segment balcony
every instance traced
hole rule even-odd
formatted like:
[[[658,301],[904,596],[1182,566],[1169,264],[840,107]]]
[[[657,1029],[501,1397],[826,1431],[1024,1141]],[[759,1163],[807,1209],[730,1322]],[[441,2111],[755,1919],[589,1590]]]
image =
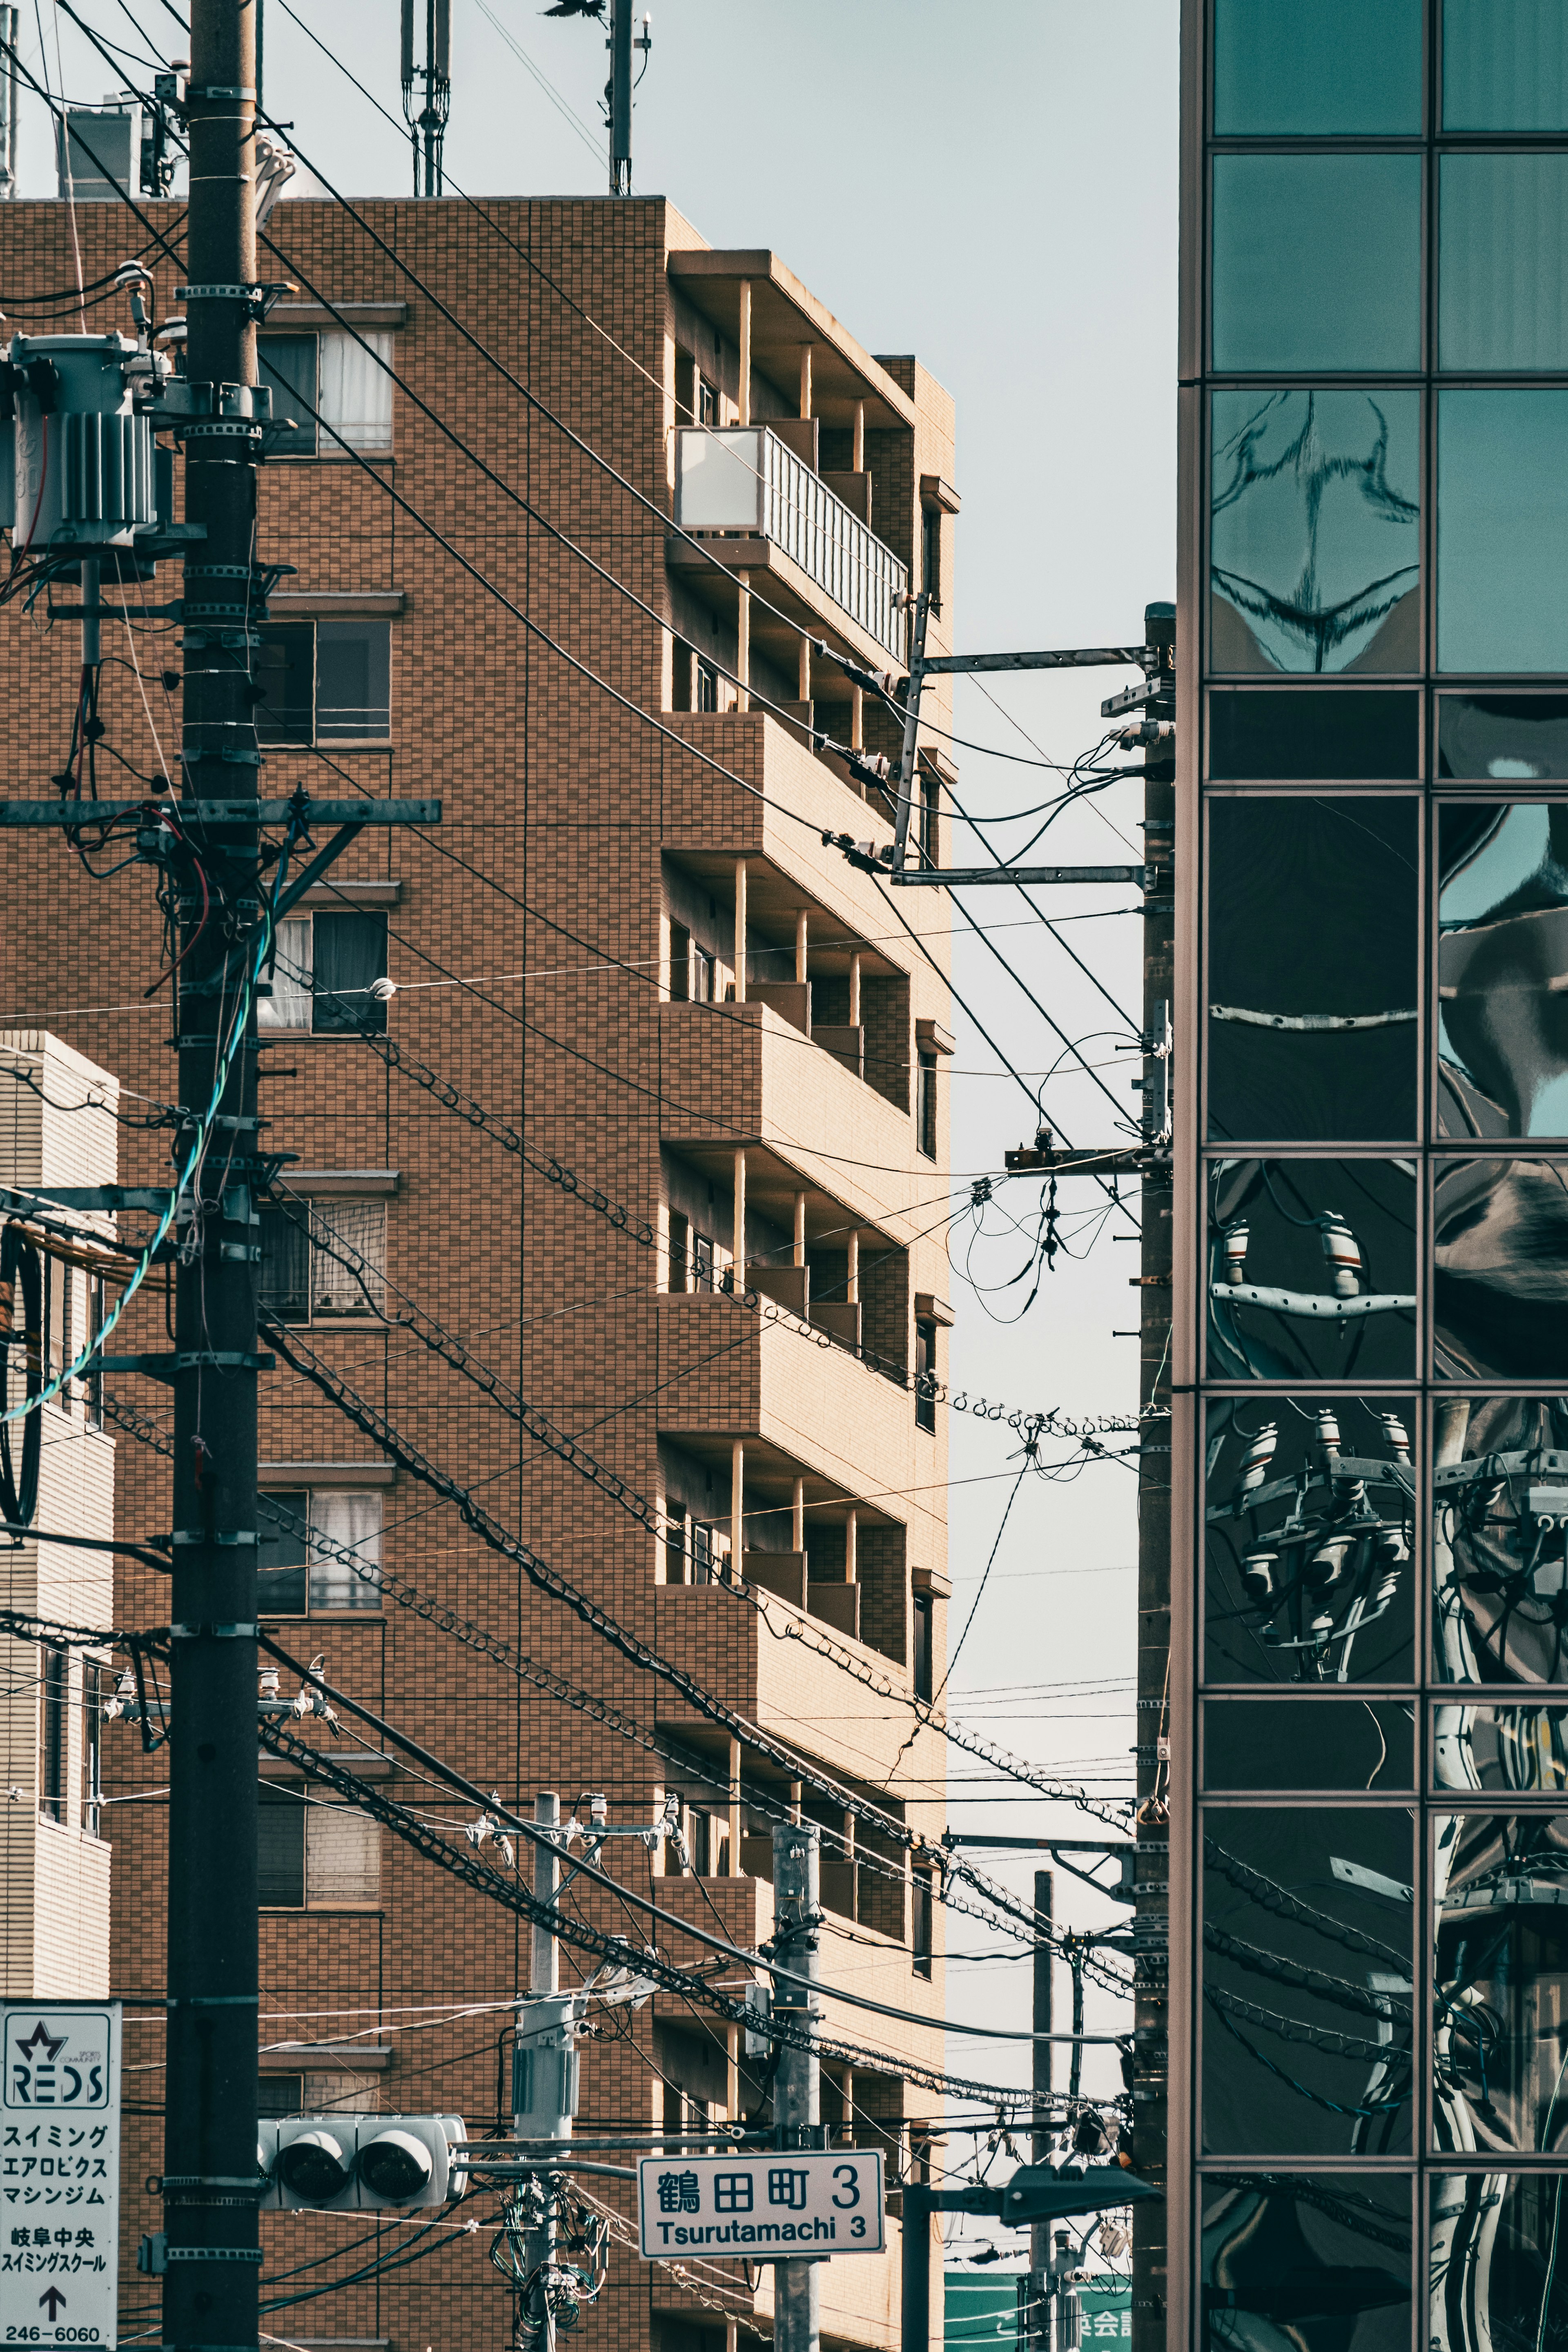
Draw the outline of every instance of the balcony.
[[[677,433],[675,519],[682,531],[735,535],[719,552],[735,569],[779,570],[784,591],[796,586],[791,569],[826,596],[881,652],[900,666],[905,658],[907,567],[807,463],[765,425],[724,428],[687,427]],[[675,541],[668,558],[679,568],[700,567],[700,560]],[[783,567],[773,563],[770,550],[786,559]],[[764,542],[760,556],[749,552],[755,541]],[[702,565],[692,584],[706,585]]]

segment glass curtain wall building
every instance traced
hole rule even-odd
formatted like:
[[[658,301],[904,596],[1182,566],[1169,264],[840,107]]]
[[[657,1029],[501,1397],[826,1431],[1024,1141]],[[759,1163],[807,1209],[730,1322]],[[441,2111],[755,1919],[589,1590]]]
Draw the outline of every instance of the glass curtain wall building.
[[[1173,1974],[1192,1994],[1172,2011],[1170,2343],[1323,2352],[1563,2352],[1568,2315],[1568,0],[1184,0],[1180,872],[1184,885],[1174,1438],[1178,1609],[1173,1669]]]

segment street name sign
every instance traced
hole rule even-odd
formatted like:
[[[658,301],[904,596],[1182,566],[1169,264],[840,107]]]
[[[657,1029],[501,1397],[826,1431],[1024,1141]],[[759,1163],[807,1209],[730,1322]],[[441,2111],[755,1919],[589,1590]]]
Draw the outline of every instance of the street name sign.
[[[121,2102],[121,2015],[118,2002],[0,2002],[0,2346],[40,2345],[113,2347],[116,2342]]]
[[[703,2252],[760,2262],[883,2252],[885,2247],[883,2158],[879,2151],[847,2149],[826,2152],[752,2151],[715,2157],[659,2156],[641,2158],[638,2167],[640,2251],[647,2260],[674,2260]]]

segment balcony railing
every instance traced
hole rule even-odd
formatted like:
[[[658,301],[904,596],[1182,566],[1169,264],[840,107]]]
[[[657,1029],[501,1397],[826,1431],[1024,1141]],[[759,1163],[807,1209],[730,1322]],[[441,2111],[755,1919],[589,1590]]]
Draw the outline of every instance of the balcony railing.
[[[761,534],[775,543],[898,662],[904,660],[907,568],[794,451],[764,426],[721,429],[683,428],[677,435],[676,521],[684,530],[744,531]]]

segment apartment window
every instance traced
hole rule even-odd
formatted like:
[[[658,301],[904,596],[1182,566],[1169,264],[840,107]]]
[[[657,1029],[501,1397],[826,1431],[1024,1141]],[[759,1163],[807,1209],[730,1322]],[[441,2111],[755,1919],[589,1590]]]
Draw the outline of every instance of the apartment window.
[[[937,1066],[935,1053],[921,1050],[917,1056],[916,1118],[918,1147],[923,1155],[935,1159],[937,1153]]]
[[[941,538],[942,512],[939,507],[928,506],[922,509],[921,562],[923,588],[937,611],[941,609]]]
[[[258,1791],[258,1898],[261,1907],[293,1910],[374,1906],[380,1900],[380,1833],[377,1824],[353,1808],[308,1798],[301,1784],[262,1782]]]
[[[933,869],[938,864],[938,826],[941,788],[940,778],[928,768],[921,770],[919,806],[919,845],[921,864]]]
[[[715,1002],[716,958],[700,946],[693,945],[691,963],[691,992],[693,1001],[703,1003]]]
[[[712,1528],[706,1524],[692,1521],[690,1535],[690,1581],[697,1584],[706,1584],[715,1580],[715,1552]]]
[[[699,1233],[692,1235],[691,1244],[692,1288],[711,1293],[714,1289],[714,1244],[711,1237]]]
[[[341,1553],[351,1550],[369,1571],[379,1570],[384,1496],[377,1490],[320,1487],[268,1490],[259,1513],[258,1607],[268,1617],[300,1617],[320,1612],[381,1610],[383,1597],[375,1577],[360,1573]]]
[[[263,441],[268,457],[342,457],[351,451],[388,454],[393,447],[393,382],[386,370],[393,358],[393,335],[387,331],[331,331],[320,333],[267,334],[258,339],[259,381],[271,388],[274,420]]]
[[[932,1977],[933,1963],[931,1875],[928,1870],[917,1868],[912,1873],[911,1894],[911,1963],[914,1975],[929,1979]]]
[[[671,1292],[684,1292],[689,1287],[691,1255],[691,1230],[689,1221],[682,1213],[671,1211],[669,1214],[668,1288]]]
[[[390,620],[367,617],[268,623],[259,629],[253,675],[257,734],[262,743],[305,745],[312,742],[386,740],[390,734]]]
[[[712,427],[718,424],[717,391],[715,386],[699,375],[696,379],[696,398],[697,422],[700,426]]]
[[[913,1595],[912,1617],[913,1675],[914,1694],[917,1699],[931,1701],[933,1690],[932,1659],[933,1613],[932,1599],[930,1593],[917,1593]]]
[[[102,1370],[94,1366],[85,1376],[80,1384],[85,1402],[87,1427],[100,1430],[104,1424]],[[102,1276],[89,1275],[87,1278],[88,1337],[95,1342],[101,1332],[107,1310],[106,1287]]]
[[[44,1359],[47,1381],[57,1378],[72,1359],[72,1270],[64,1259],[51,1253],[44,1254]],[[63,1407],[68,1401],[64,1393],[57,1400]]]
[[[699,657],[696,663],[696,676],[694,707],[698,711],[717,712],[719,706],[719,687],[718,673],[715,667]]]
[[[936,1339],[937,1326],[934,1321],[921,1319],[915,1323],[915,1355],[914,1374],[915,1416],[917,1428],[931,1433],[935,1431]]]
[[[265,1205],[261,1211],[262,1262],[258,1300],[283,1321],[314,1323],[374,1316],[384,1311],[386,1241],[386,1206],[382,1200],[334,1199],[325,1202],[295,1199],[286,1206]]]
[[[272,997],[258,1000],[258,1025],[264,1029],[310,1030],[317,1034],[384,1033],[387,1008],[372,992],[373,982],[386,976],[386,919],[384,913],[346,910],[286,918],[279,926],[270,982]]]
[[[670,925],[669,966],[669,1002],[687,1003],[691,997],[691,936],[688,927],[672,921]]]
[[[258,2077],[258,2118],[268,2119],[298,2116],[304,2112],[304,2076],[298,2074],[262,2074]]]
[[[95,1838],[101,1834],[102,1790],[101,1785],[101,1743],[105,1668],[90,1660],[84,1664],[82,1708],[84,1771],[83,1827],[87,1834]]]
[[[68,1722],[69,1658],[67,1649],[44,1643],[40,1651],[41,1676],[40,1738],[37,1790],[41,1817],[64,1824],[68,1817]]]

